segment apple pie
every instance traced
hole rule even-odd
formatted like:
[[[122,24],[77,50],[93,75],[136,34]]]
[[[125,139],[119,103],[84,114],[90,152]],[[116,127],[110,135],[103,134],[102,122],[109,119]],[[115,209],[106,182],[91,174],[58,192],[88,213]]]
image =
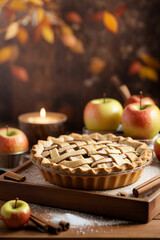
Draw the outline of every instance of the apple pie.
[[[152,158],[152,151],[146,144],[135,140],[129,137],[125,138],[121,136],[117,136],[110,133],[103,135],[99,133],[94,133],[89,135],[73,133],[69,135],[62,135],[57,138],[49,136],[46,141],[40,139],[37,144],[32,147],[31,152],[31,161],[38,166],[44,178],[48,181],[59,186],[84,189],[90,189],[99,190],[116,188],[128,185],[138,180],[144,167],[150,163]]]

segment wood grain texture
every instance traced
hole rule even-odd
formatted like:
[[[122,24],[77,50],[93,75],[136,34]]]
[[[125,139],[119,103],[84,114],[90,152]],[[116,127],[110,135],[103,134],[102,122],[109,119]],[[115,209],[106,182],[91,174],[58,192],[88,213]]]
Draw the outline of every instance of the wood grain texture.
[[[56,186],[36,184],[24,182],[20,183],[5,180],[2,175],[0,178],[0,190],[2,194],[1,197],[2,200],[7,200],[18,197],[28,202],[42,204],[55,207],[62,208],[84,212],[104,216],[111,217],[115,217],[121,219],[133,220],[143,222],[147,222],[154,218],[160,211],[160,189],[153,194],[147,199],[140,199],[109,195],[102,194],[89,191],[76,190],[76,189],[63,188]],[[22,165],[13,170],[13,171],[17,172],[26,168],[32,164],[30,160]]]
[[[126,225],[110,226],[96,226],[92,227],[93,231],[87,231],[86,227],[85,229],[84,227],[84,233],[86,234],[78,233],[78,228],[76,229],[70,229],[66,232],[63,232],[58,235],[59,236],[55,235],[46,233],[41,233],[36,230],[30,223],[28,227],[24,229],[13,231],[6,228],[1,220],[0,221],[0,239],[19,239],[23,240],[30,239],[159,239],[160,233],[160,227],[159,229],[160,220],[153,220],[149,223],[145,224],[131,223]]]

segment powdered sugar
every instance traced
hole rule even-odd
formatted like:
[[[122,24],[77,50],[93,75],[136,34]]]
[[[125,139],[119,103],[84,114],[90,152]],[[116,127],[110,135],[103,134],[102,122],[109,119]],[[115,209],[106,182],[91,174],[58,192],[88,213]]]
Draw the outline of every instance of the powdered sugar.
[[[39,184],[48,185],[52,185],[52,184],[46,181],[45,180],[42,176],[37,166],[33,165],[31,165],[31,166],[25,169],[24,171],[20,172],[20,174],[26,177],[26,182],[30,183]]]
[[[68,210],[58,209],[58,208],[39,206],[41,205],[30,204],[32,212],[41,216],[41,217],[51,221],[55,223],[57,223],[62,220],[70,223],[71,228],[83,228],[97,226],[110,226],[123,224],[127,224],[129,223],[128,221],[118,220],[106,218],[99,216],[95,216],[90,214],[80,213],[74,211]]]
[[[82,226],[80,227],[91,226],[95,226],[93,225],[101,226],[116,225],[121,224],[128,223],[127,221],[113,220],[105,219],[101,217],[96,217],[92,215],[83,214],[75,213],[66,213],[62,214],[57,214],[55,219],[53,218],[52,217],[51,221],[58,221],[62,220],[70,223],[72,227],[72,228]]]

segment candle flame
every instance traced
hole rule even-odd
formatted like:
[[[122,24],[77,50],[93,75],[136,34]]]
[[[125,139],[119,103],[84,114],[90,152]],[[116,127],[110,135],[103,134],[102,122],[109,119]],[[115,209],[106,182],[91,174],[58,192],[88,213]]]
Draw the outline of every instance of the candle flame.
[[[45,118],[46,116],[46,112],[45,108],[41,108],[40,112],[40,116],[41,118]]]

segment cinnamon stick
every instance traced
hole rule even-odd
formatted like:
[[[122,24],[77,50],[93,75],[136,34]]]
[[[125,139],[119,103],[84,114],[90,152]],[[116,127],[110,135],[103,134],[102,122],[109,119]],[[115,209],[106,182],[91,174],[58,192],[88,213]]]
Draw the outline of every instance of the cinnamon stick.
[[[68,222],[63,221],[59,221],[55,220],[55,222],[53,219],[53,223],[60,225],[63,231],[67,231],[69,229],[70,225]]]
[[[10,180],[18,182],[22,182],[26,180],[26,177],[24,176],[22,176],[16,173],[9,171],[4,174],[4,179]]]
[[[120,79],[116,76],[112,76],[111,79],[111,81],[117,89],[121,95],[123,97],[124,101],[130,97],[131,95],[131,94],[127,86],[128,85],[123,84]]]
[[[58,234],[62,231],[62,227],[59,225],[53,223],[49,221],[45,221],[45,220],[38,216],[38,217],[32,214],[31,213],[30,220],[35,223],[38,229],[42,231],[47,232],[47,231],[53,233]]]
[[[69,223],[64,221],[60,221],[59,224],[62,228],[63,231],[67,231],[69,229],[70,225]]]
[[[46,222],[42,221],[40,220],[42,219],[39,219],[32,214],[31,213],[30,219],[36,226],[39,230],[43,232],[47,232],[48,230],[48,226]]]
[[[58,234],[62,231],[62,227],[59,225],[53,223],[49,221],[47,221],[48,229],[48,231],[53,233]]]
[[[118,191],[117,196],[121,196],[126,197],[127,195],[127,193],[125,192],[121,192],[123,191],[119,192]]]
[[[156,187],[159,187],[160,185],[160,174],[156,176],[147,181],[142,184],[138,186],[133,189],[133,195],[136,197],[138,197],[150,192],[151,191]]]
[[[127,85],[124,84],[119,87],[119,91],[123,98],[125,100],[131,97],[131,94],[127,86]]]

